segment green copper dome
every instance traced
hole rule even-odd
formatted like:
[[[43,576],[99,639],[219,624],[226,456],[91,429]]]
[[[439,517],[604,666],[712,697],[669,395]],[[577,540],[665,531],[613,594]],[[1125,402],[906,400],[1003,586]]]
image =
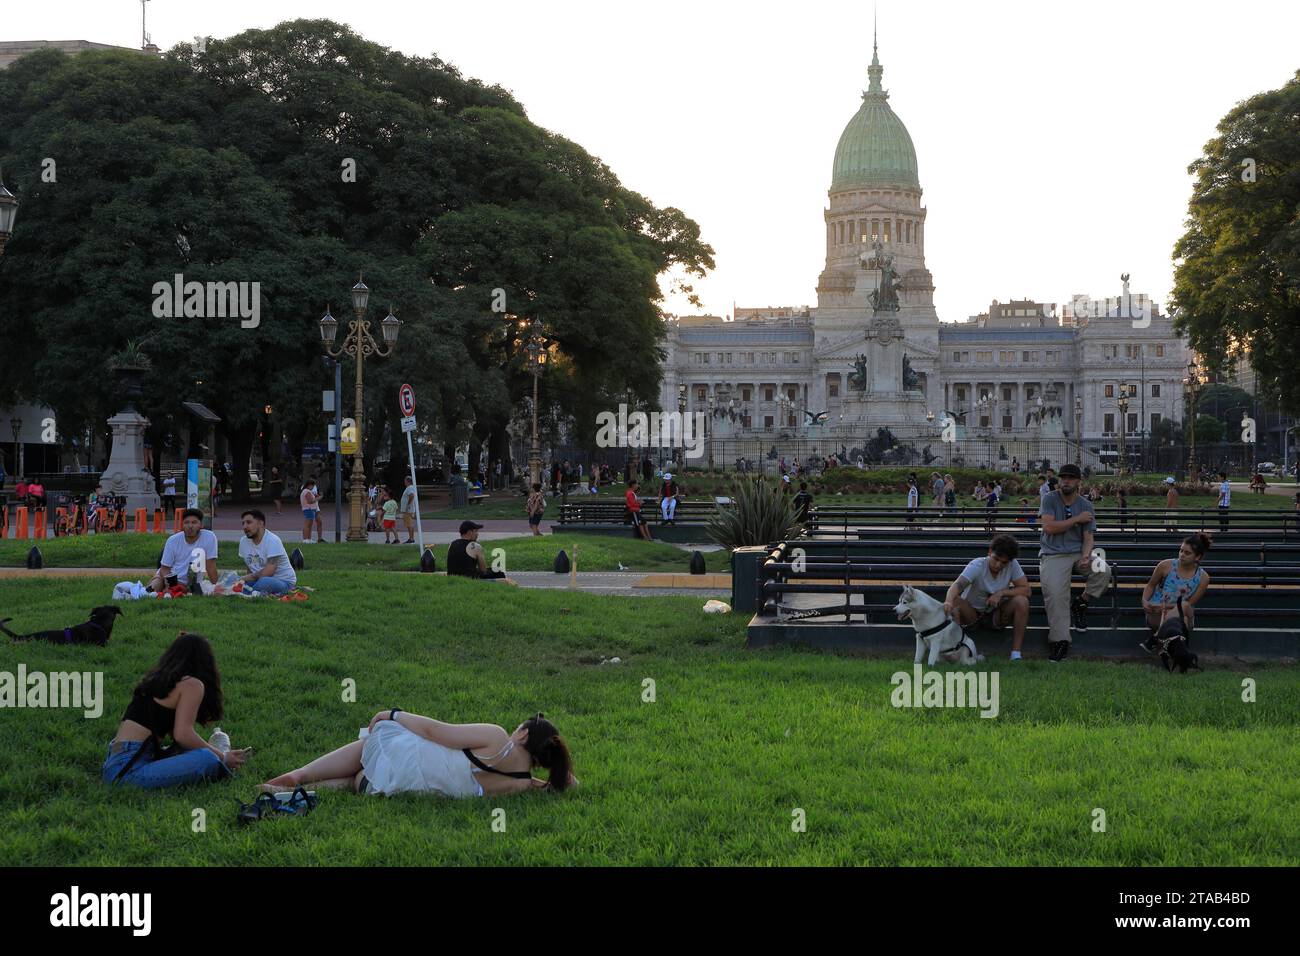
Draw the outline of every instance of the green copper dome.
[[[863,103],[845,128],[838,143],[834,158],[831,191],[860,186],[902,186],[920,190],[916,153],[910,136],[906,128],[887,103],[888,95],[881,86],[882,69],[873,45],[873,60],[869,69],[870,83],[868,90],[863,93]]]

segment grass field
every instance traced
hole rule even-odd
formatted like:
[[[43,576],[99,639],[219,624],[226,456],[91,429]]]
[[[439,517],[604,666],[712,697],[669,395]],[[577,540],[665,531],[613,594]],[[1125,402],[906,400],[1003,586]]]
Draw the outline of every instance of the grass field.
[[[1277,667],[1211,667],[1203,674],[1178,678],[1139,664],[997,662],[980,666],[1000,673],[1000,715],[984,720],[973,710],[894,709],[890,674],[910,668],[910,661],[743,649],[743,617],[704,615],[696,598],[638,599],[494,588],[451,578],[307,570],[303,581],[318,589],[307,603],[190,600],[128,605],[108,648],[0,644],[0,671],[103,670],[105,714],[93,721],[72,710],[0,709],[0,865],[825,864],[1293,865],[1299,857],[1300,670]],[[253,784],[353,739],[374,712],[393,705],[448,720],[514,724],[540,708],[554,719],[571,744],[582,788],[564,795],[537,793],[491,801],[404,797],[389,800],[322,791],[317,813],[236,828],[236,798],[252,799]],[[254,745],[252,764],[231,781],[160,794],[108,789],[98,770],[134,682],[182,627],[210,636],[224,672],[228,717],[221,722],[237,746]],[[102,579],[0,580],[0,608],[23,629],[70,624],[105,596]],[[1258,681],[1258,703],[1240,700],[1245,676]],[[356,679],[356,704],[341,700],[344,679]],[[490,828],[496,805],[506,809],[506,832]],[[190,827],[196,807],[206,810],[206,833]],[[806,812],[807,832],[791,830],[795,808]],[[1094,808],[1106,810],[1106,832],[1093,832]],[[644,679],[655,681],[655,703],[643,702]]]
[[[563,548],[571,557],[576,543],[580,571],[614,571],[620,563],[635,571],[674,571],[685,573],[689,568],[690,553],[668,543],[637,541],[629,536],[560,534],[483,540],[490,562],[494,548],[504,548],[507,572],[552,570],[557,553]],[[45,567],[93,568],[97,567],[152,568],[165,543],[166,535],[121,533],[100,535],[64,537],[42,541],[0,540],[0,567],[24,567],[31,545],[39,543]],[[418,570],[419,554],[416,547],[342,542],[302,546],[286,539],[286,549],[302,548],[306,568],[316,570]],[[238,559],[237,542],[219,542],[218,565],[221,571],[235,567]],[[704,554],[708,571],[725,573],[730,570],[729,552],[713,551]],[[448,544],[433,546],[439,570],[445,570]]]

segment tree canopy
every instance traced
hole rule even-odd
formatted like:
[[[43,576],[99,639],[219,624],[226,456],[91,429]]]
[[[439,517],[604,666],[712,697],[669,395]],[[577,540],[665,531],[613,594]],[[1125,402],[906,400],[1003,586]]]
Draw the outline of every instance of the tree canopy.
[[[1294,371],[1300,364],[1300,76],[1300,71],[1281,89],[1261,93],[1235,106],[1218,124],[1219,135],[1207,143],[1204,155],[1188,168],[1196,176],[1185,233],[1175,245],[1174,323],[1213,370],[1223,369],[1236,354],[1247,354],[1259,375],[1262,393],[1276,397],[1287,412],[1300,415],[1300,378]]]
[[[450,444],[474,438],[502,450],[506,428],[532,389],[511,323],[492,309],[495,290],[503,290],[508,314],[541,320],[553,353],[543,380],[543,406],[575,418],[580,437],[590,409],[633,396],[653,402],[658,386],[664,273],[703,276],[714,263],[694,221],[623,187],[610,169],[575,143],[535,125],[507,91],[467,78],[437,57],[411,57],[378,45],[329,20],[299,20],[210,42],[201,54],[182,44],[158,59],[131,52],[33,53],[0,73],[0,169],[22,204],[16,232],[0,262],[0,332],[9,351],[0,402],[26,398],[55,408],[63,435],[101,425],[121,404],[116,382],[104,373],[105,359],[129,340],[141,341],[153,361],[142,410],[156,422],[178,417],[181,400],[199,400],[219,413],[240,469],[269,404],[294,440],[323,437],[318,391],[333,385],[322,356],[317,325],[327,303],[340,321],[340,341],[352,316],[347,292],[361,272],[373,292],[368,317],[374,335],[390,303],[404,324],[393,358],[366,362],[366,452],[386,422],[395,425],[397,384],[410,381],[420,395],[421,418]],[[260,325],[245,329],[236,318],[154,318],[152,288],[177,274],[187,281],[260,283]],[[54,160],[54,176],[42,175],[45,158]]]

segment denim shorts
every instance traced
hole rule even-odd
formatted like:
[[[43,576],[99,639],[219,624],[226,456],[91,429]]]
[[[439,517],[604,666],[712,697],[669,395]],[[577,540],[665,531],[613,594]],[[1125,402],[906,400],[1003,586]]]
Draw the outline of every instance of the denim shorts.
[[[172,757],[156,760],[152,741],[147,740],[110,742],[102,770],[103,782],[111,784],[117,782],[146,789],[157,789],[204,781],[218,780],[231,774],[223,762],[208,748],[189,750]],[[146,750],[129,768],[119,782],[118,775],[141,749]]]
[[[303,509],[302,512],[304,519],[308,521],[314,521],[318,513],[318,509]]]

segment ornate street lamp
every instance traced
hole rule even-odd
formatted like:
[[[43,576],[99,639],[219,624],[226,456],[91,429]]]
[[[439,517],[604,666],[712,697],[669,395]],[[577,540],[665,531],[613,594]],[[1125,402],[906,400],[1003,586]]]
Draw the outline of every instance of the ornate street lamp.
[[[1199,371],[1193,358],[1188,364],[1183,382],[1189,402],[1188,424],[1189,442],[1189,456],[1187,466],[1189,483],[1197,481],[1195,445],[1195,425],[1197,397],[1201,383]]]
[[[351,291],[355,319],[350,321],[348,334],[337,349],[333,348],[338,328],[338,321],[327,311],[319,323],[324,349],[330,357],[337,359],[346,354],[356,358],[355,401],[355,432],[356,450],[354,455],[351,481],[348,541],[368,541],[368,535],[365,529],[364,508],[367,500],[363,467],[362,425],[364,412],[363,393],[364,358],[371,355],[383,358],[391,356],[402,323],[392,313],[391,305],[388,316],[381,322],[381,336],[387,348],[381,347],[370,333],[370,322],[365,320],[370,291],[360,279]]]
[[[15,464],[17,471],[15,479],[25,476],[24,475],[23,446],[20,441],[23,421],[20,417],[15,417],[10,420],[10,423],[14,438],[15,450]]]
[[[529,337],[526,348],[528,368],[533,380],[532,424],[531,442],[529,456],[529,489],[541,481],[541,459],[538,425],[538,394],[539,380],[545,366],[547,354],[546,341],[541,332],[541,324],[539,319],[534,317],[529,325]]]
[[[1074,407],[1075,421],[1076,461],[1076,466],[1082,468],[1082,429],[1083,401],[1081,396],[1076,395]]]
[[[1117,464],[1117,473],[1121,478],[1125,475],[1127,466],[1126,449],[1126,423],[1129,400],[1129,388],[1127,383],[1121,383],[1119,392],[1118,405],[1120,415],[1119,446]]]
[[[0,256],[2,256],[5,244],[11,236],[18,206],[18,200],[4,186],[0,180]]]

